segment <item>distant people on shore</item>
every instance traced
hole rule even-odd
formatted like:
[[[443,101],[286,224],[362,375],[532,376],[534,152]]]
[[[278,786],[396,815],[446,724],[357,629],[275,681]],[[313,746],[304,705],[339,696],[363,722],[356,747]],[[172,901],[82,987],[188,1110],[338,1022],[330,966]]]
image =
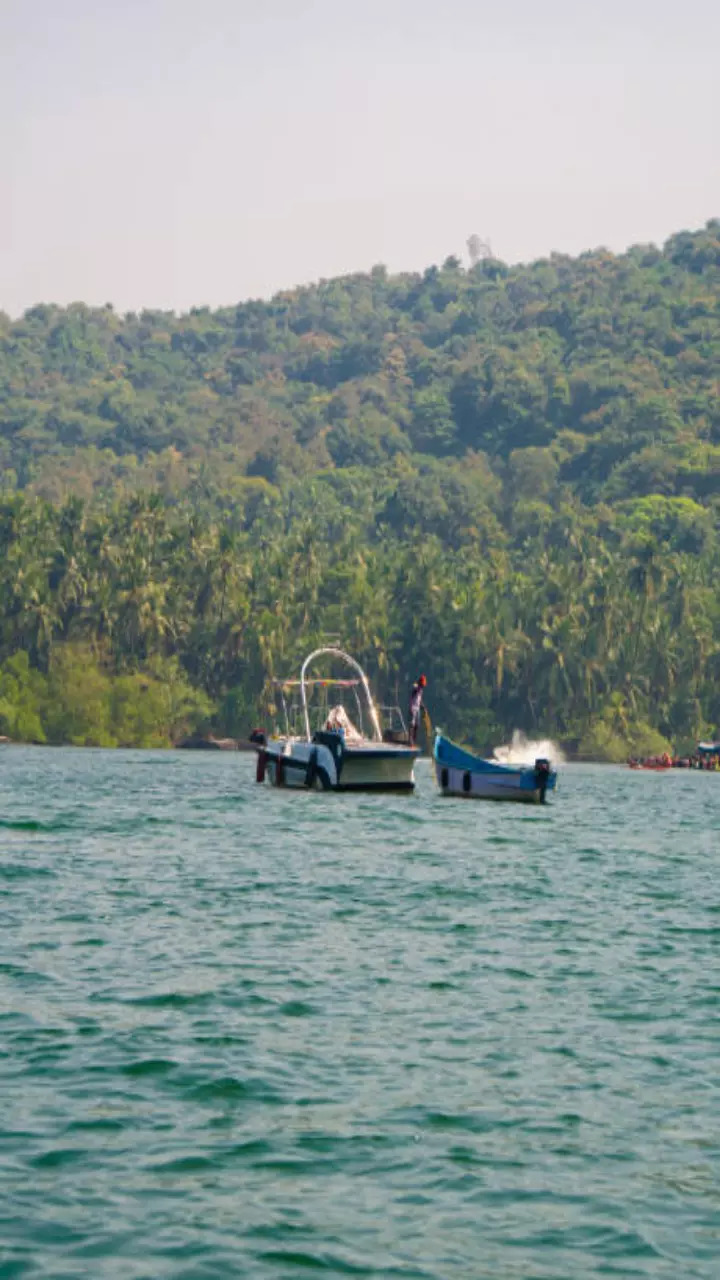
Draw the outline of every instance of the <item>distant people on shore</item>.
[[[670,756],[667,752],[662,755],[643,758],[629,757],[627,762],[630,768],[641,769],[661,770],[671,768],[677,768],[694,769],[704,771],[720,771],[720,753],[700,754],[696,753],[691,756],[684,757]]]

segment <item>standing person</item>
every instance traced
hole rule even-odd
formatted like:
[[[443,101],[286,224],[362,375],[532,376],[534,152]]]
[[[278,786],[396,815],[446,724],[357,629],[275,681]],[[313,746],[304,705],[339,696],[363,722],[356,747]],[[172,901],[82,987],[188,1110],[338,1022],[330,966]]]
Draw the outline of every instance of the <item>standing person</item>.
[[[412,686],[410,699],[409,712],[410,727],[409,730],[409,744],[414,747],[416,743],[419,724],[419,720],[424,690],[427,683],[425,675],[423,673]]]

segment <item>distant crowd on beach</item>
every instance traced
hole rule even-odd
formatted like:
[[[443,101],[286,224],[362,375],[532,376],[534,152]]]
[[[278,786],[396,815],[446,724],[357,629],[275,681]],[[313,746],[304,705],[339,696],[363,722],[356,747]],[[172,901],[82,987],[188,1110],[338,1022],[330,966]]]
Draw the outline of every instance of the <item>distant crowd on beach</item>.
[[[713,771],[720,769],[720,756],[715,754],[704,756],[695,755],[683,758],[674,757],[671,761],[671,766],[677,768],[688,768]]]
[[[668,752],[663,755],[637,759],[632,757],[628,759],[628,765],[632,768],[661,769],[676,768],[693,769],[707,771],[720,771],[720,753],[699,754],[683,757],[671,756]]]

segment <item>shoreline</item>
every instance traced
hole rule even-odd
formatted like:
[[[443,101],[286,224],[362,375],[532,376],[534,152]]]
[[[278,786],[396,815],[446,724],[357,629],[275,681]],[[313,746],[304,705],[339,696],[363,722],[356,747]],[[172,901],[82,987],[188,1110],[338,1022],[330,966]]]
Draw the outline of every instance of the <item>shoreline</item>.
[[[83,743],[46,743],[16,740],[1,736],[0,747],[36,748],[88,750],[113,752],[125,750],[163,752],[174,751],[209,752],[251,754],[257,751],[257,745],[248,739],[217,738],[187,739],[161,746],[143,746],[119,744],[114,747]],[[720,772],[718,769],[700,767],[687,763],[670,765],[661,770],[653,770],[630,766],[628,761],[614,761],[601,758],[566,754],[559,768],[568,765],[600,765],[616,767],[634,772]],[[418,758],[432,760],[432,753],[426,753]]]

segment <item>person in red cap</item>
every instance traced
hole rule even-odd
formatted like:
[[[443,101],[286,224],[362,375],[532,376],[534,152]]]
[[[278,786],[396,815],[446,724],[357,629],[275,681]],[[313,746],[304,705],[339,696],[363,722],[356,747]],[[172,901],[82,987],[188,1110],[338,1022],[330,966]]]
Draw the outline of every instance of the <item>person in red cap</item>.
[[[410,699],[409,712],[410,727],[409,732],[409,742],[412,747],[416,745],[420,714],[424,690],[428,681],[423,673],[412,686]]]

